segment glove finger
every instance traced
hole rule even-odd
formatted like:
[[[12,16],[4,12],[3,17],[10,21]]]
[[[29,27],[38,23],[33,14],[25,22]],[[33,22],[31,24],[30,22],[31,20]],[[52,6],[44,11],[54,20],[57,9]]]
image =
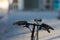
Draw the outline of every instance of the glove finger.
[[[54,30],[54,28],[50,27],[49,28],[49,29]]]
[[[50,31],[51,30],[47,29],[47,32],[50,33]]]

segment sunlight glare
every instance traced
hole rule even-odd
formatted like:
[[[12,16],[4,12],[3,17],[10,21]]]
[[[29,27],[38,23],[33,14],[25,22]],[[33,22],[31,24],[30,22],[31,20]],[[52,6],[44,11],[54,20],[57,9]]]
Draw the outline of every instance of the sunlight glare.
[[[8,0],[0,0],[0,9],[6,9],[4,10],[8,9],[9,4]]]

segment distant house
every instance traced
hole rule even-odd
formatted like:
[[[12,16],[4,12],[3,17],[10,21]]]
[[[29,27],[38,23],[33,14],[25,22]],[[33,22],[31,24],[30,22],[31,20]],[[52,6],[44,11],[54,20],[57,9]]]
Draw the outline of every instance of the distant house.
[[[53,10],[54,8],[54,4],[55,0],[13,0],[13,1],[12,5],[14,9],[23,10]]]

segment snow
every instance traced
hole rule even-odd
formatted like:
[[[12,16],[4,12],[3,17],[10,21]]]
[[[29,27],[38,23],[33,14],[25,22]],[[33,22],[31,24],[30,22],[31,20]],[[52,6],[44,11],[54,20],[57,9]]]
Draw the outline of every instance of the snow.
[[[30,29],[24,28],[21,26],[15,26],[11,25],[13,24],[13,22],[20,20],[25,20],[29,22],[34,23],[34,21],[32,21],[36,18],[40,18],[39,19],[41,18],[43,23],[45,23],[51,26],[56,30],[52,31],[51,29],[51,33],[45,32],[47,31],[41,30],[39,32],[39,40],[60,40],[60,20],[57,19],[58,13],[59,12],[51,11],[16,11],[18,12],[12,11],[14,12],[10,12],[8,15],[7,24],[8,27],[6,28],[8,28],[6,33],[0,35],[0,40],[30,40],[31,32],[28,30]]]

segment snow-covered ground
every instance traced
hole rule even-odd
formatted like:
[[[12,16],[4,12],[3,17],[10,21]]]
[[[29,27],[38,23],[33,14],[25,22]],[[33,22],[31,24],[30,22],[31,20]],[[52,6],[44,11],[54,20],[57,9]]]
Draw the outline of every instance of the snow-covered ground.
[[[21,27],[23,26],[15,26],[11,25],[13,24],[13,22],[20,20],[25,20],[29,22],[35,22],[33,21],[35,18],[39,18],[40,19],[41,17],[42,21],[43,22],[51,26],[56,30],[52,31],[51,29],[51,33],[45,32],[47,31],[41,30],[39,32],[39,40],[60,40],[60,20],[57,19],[58,13],[53,11],[43,11],[45,12],[41,11],[22,11],[14,12],[16,11],[12,12],[8,14],[7,27],[9,29],[6,30],[7,32],[3,34],[0,35],[0,40],[30,40],[31,32],[26,28]]]

